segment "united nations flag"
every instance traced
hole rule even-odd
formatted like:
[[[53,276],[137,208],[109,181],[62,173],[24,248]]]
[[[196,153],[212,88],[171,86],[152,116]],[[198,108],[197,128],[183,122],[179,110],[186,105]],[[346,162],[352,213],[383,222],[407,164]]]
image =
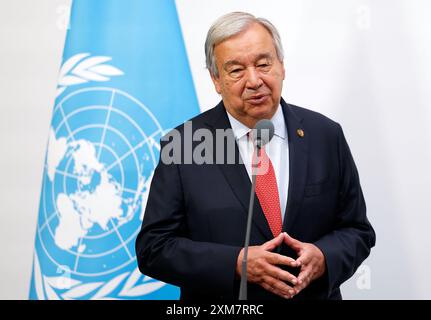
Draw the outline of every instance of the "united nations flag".
[[[197,114],[199,110],[174,1],[170,0],[74,0],[59,77],[57,95],[51,123],[40,202],[30,294],[30,299],[177,299],[179,292],[178,288],[140,274],[136,261],[134,243],[142,222],[149,186],[159,155],[159,139],[168,130]]]

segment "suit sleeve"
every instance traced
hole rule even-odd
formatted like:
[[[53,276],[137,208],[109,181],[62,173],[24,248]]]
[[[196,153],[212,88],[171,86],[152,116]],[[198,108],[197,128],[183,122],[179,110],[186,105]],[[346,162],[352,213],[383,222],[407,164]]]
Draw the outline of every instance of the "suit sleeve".
[[[336,215],[336,227],[331,233],[327,234],[314,243],[323,253],[326,261],[327,273],[326,275],[329,286],[329,290],[328,294],[335,288],[339,287],[342,283],[352,276],[363,261],[368,257],[370,250],[375,244],[375,233],[366,215],[366,207],[365,202],[361,188],[358,172],[341,127],[338,124],[338,130],[337,141],[338,145],[339,173],[340,178],[339,187],[339,195],[338,207]]]
[[[141,230],[136,241],[136,252],[138,265],[141,272],[147,275],[165,282],[199,292],[206,292],[220,295],[233,292],[236,265],[238,254],[242,248],[213,243],[195,241],[190,238],[187,228],[187,207],[184,201],[183,186],[181,180],[180,165],[174,164],[165,164],[161,160],[154,172]]]

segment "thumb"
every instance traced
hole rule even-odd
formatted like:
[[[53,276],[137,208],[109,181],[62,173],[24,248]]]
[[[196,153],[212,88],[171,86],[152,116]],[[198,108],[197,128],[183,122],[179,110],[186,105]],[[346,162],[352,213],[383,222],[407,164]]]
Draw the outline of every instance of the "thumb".
[[[296,251],[299,251],[301,248],[302,241],[301,243],[299,240],[295,239],[289,235],[285,232],[284,233],[284,241],[288,246],[292,248]]]
[[[274,249],[282,243],[284,238],[283,233],[280,233],[278,236],[267,242],[262,245],[262,248],[265,250],[270,251]]]

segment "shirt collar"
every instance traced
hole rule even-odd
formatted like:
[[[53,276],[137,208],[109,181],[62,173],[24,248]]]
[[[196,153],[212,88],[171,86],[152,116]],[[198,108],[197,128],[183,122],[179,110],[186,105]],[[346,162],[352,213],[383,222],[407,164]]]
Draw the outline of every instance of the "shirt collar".
[[[274,125],[274,134],[280,138],[285,139],[287,134],[285,121],[282,110],[281,105],[279,105],[276,112],[271,120]],[[242,139],[241,138],[249,133],[251,129],[239,121],[235,118],[226,110],[233,132],[236,140]]]

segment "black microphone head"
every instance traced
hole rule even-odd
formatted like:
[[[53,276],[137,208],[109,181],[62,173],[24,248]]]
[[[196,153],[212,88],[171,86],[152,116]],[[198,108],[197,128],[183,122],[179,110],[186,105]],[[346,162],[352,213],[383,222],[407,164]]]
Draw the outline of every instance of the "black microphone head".
[[[253,130],[253,135],[256,146],[260,149],[261,148],[271,140],[274,134],[274,126],[271,120],[266,119],[262,119],[257,122]]]

